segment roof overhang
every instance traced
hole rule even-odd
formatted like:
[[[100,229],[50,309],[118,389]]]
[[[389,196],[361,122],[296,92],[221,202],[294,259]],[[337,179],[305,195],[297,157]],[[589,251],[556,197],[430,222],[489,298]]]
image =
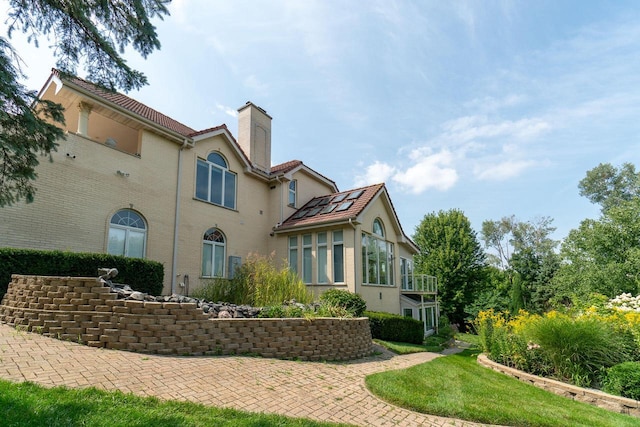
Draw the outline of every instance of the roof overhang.
[[[158,133],[179,144],[193,147],[194,141],[190,138],[177,132],[160,125],[142,116],[94,94],[69,80],[52,73],[40,92],[38,96],[41,98],[53,83],[56,87],[54,93],[57,95],[64,87],[72,93],[77,95],[79,99],[90,100],[92,104],[114,111],[140,124],[154,132]]]

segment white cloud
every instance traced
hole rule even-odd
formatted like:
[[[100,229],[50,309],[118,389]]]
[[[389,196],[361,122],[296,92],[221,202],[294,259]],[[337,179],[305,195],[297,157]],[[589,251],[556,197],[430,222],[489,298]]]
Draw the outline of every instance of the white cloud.
[[[237,110],[231,107],[230,107],[217,103],[216,105],[216,109],[221,112],[225,114],[234,118],[237,118],[238,114]]]
[[[477,165],[474,169],[474,175],[481,180],[500,181],[515,177],[523,173],[526,169],[530,169],[538,164],[537,162],[530,160],[508,160],[488,166]]]
[[[391,178],[406,190],[414,194],[419,194],[431,188],[442,191],[450,189],[458,180],[458,174],[452,166],[454,158],[453,154],[447,151],[442,151],[435,154],[429,154],[419,159],[414,157],[415,164],[403,172],[398,172]],[[415,157],[416,152],[412,153]]]
[[[551,125],[545,120],[541,118],[526,118],[514,121],[506,120],[492,122],[485,116],[464,116],[446,122],[442,125],[443,131],[442,137],[449,141],[457,142],[457,143],[489,138],[508,137],[520,139],[532,139],[551,129]]]
[[[375,163],[365,168],[363,175],[357,175],[355,181],[355,186],[359,187],[369,185],[386,182],[395,172],[395,168],[387,164],[376,161]]]

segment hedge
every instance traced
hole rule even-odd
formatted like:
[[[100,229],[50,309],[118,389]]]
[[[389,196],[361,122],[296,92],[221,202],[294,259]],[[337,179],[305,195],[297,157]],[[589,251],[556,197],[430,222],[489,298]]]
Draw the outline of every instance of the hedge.
[[[373,338],[388,341],[422,344],[424,339],[424,324],[418,320],[412,318],[389,313],[368,311],[363,314],[369,318],[372,336]]]
[[[97,277],[98,268],[117,268],[119,273],[114,282],[127,284],[135,290],[156,296],[161,294],[163,289],[164,269],[163,265],[158,262],[136,258],[131,258],[98,253],[80,253],[8,248],[0,248],[0,296],[6,292],[11,279],[11,274],[58,276]]]

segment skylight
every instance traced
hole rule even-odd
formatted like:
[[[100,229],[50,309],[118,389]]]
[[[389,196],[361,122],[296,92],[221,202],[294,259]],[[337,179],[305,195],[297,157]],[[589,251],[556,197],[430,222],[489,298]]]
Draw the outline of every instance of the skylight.
[[[337,204],[331,204],[327,206],[321,211],[321,214],[324,214],[332,212],[337,206]]]
[[[319,213],[322,209],[321,207],[316,207],[309,211],[307,215],[306,216],[310,217],[314,216]]]
[[[346,198],[347,194],[341,194],[336,196],[335,196],[332,201],[333,202],[335,203],[340,202]]]
[[[306,210],[302,210],[298,212],[291,218],[294,219],[298,219],[303,217],[310,211]]]
[[[342,203],[336,210],[336,212],[343,211],[344,211],[348,209],[352,206],[353,202],[354,201],[347,201],[349,202]]]
[[[348,195],[347,200],[357,199],[357,198],[361,196],[364,191],[365,190],[359,190],[353,192]]]
[[[314,206],[318,205],[321,200],[322,199],[314,199],[308,203],[306,207],[309,208],[316,207]]]

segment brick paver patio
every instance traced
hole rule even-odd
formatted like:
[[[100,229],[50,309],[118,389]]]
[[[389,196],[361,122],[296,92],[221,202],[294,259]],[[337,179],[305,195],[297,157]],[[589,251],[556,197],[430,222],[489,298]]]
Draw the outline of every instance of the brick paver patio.
[[[369,393],[364,384],[365,375],[376,372],[404,368],[432,360],[439,355],[432,353],[420,353],[403,356],[395,356],[385,352],[379,355],[348,363],[327,363],[288,361],[248,357],[169,357],[93,348],[19,331],[0,323],[0,377],[14,382],[29,381],[45,386],[94,387],[106,390],[119,390],[145,396],[155,396],[162,399],[190,401],[212,406],[233,408],[246,411],[272,413],[317,420],[339,422],[362,426],[475,426],[479,424],[415,413],[386,403]]]

